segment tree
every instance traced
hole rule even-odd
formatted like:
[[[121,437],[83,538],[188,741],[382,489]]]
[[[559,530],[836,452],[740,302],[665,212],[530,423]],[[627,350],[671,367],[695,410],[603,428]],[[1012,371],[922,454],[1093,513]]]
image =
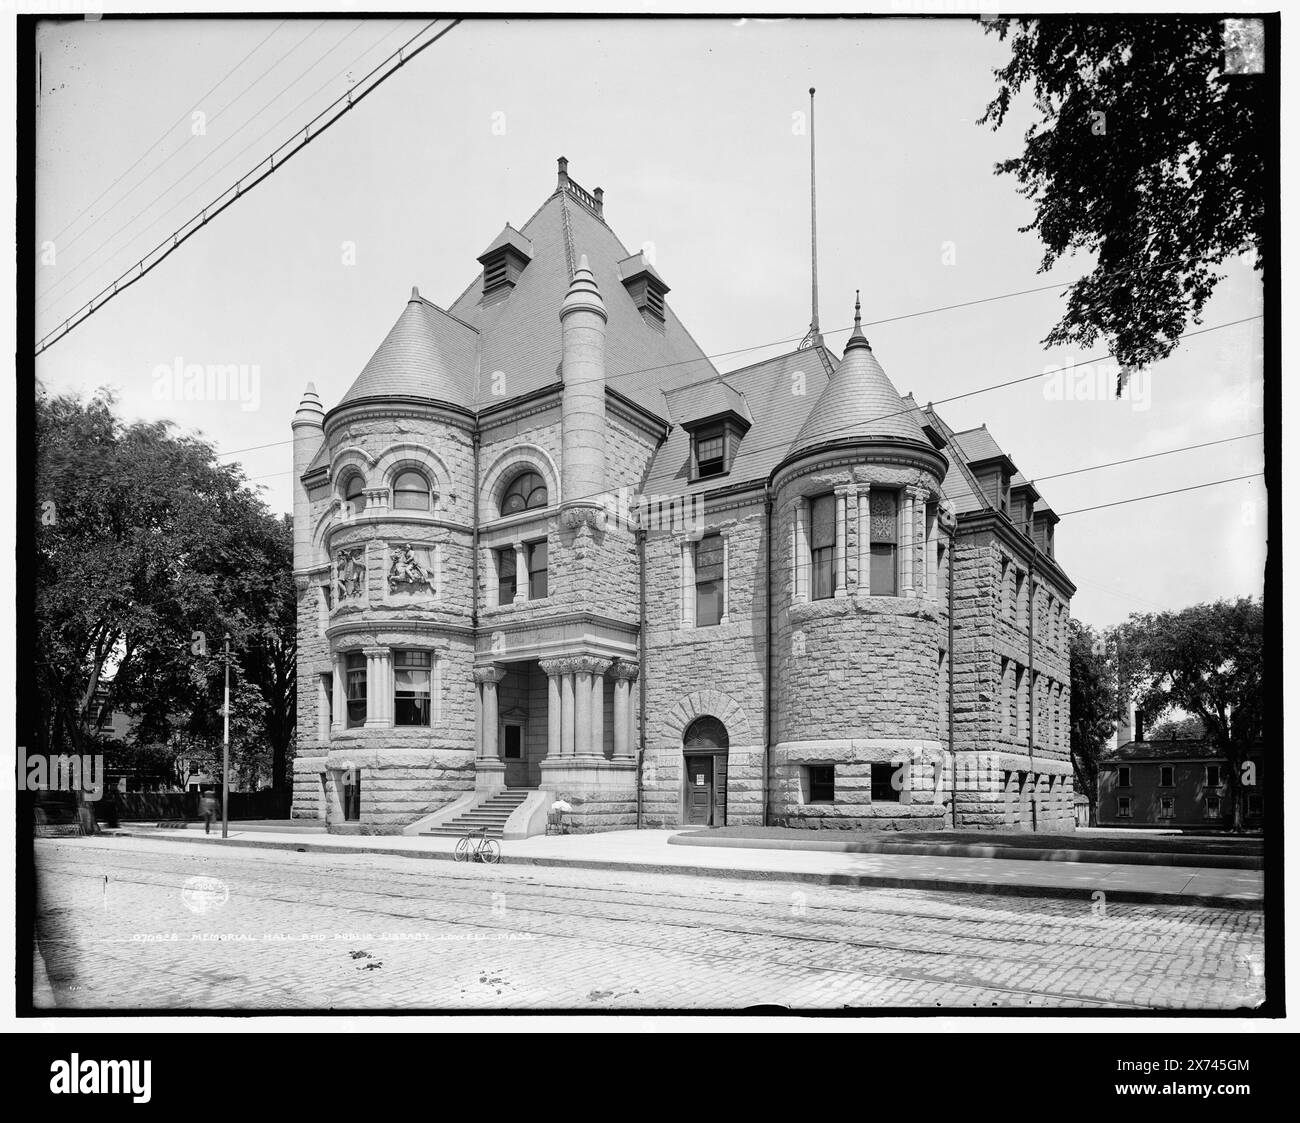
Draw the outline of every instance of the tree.
[[[1115,729],[1116,698],[1114,665],[1106,638],[1074,618],[1069,620],[1070,684],[1070,753],[1075,777],[1080,789],[1095,807],[1097,797],[1097,760]]]
[[[1043,343],[1090,347],[1101,334],[1122,367],[1138,368],[1171,354],[1189,319],[1195,322],[1222,275],[1216,269],[1232,256],[1253,251],[1255,269],[1262,272],[1266,199],[1264,89],[1258,76],[1225,73],[1223,19],[1177,17],[1004,19],[986,22],[984,31],[1011,38],[1011,60],[994,72],[1000,86],[979,122],[998,130],[1005,122],[1014,96],[1028,89],[1038,117],[1025,134],[1023,154],[997,163],[995,172],[1016,176],[1021,192],[1036,203],[1036,216],[1022,231],[1036,231],[1046,248],[1040,271],[1046,271],[1067,251],[1083,250],[1097,255],[1094,269],[1070,288],[1065,312]]]
[[[209,736],[220,719],[220,648],[227,633],[241,659],[237,680],[252,682],[262,703],[257,707],[269,775],[279,759],[281,783],[294,720],[291,534],[284,520],[273,518],[245,483],[237,466],[218,464],[211,445],[195,437],[175,435],[167,422],[125,424],[116,417],[112,395],[98,395],[87,403],[72,395],[50,396],[42,392],[37,397],[36,615],[38,722],[43,752],[87,752],[105,715],[120,709],[136,720],[130,741],[155,772],[159,748]]]
[[[1147,740],[1170,740],[1174,739],[1191,740],[1198,740],[1204,737],[1204,728],[1201,722],[1196,717],[1184,717],[1167,719],[1157,723],[1147,734]]]
[[[1135,615],[1117,629],[1117,666],[1120,683],[1151,722],[1176,709],[1201,721],[1207,741],[1227,759],[1225,785],[1233,813],[1233,831],[1242,830],[1242,779],[1249,776],[1248,753],[1261,739],[1263,728],[1263,664],[1264,618],[1262,605],[1250,597],[1198,605],[1176,612]]]

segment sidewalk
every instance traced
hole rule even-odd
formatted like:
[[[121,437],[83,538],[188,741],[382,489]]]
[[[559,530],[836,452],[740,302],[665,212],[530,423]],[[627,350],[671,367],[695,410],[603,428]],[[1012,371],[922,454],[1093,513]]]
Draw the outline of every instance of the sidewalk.
[[[502,843],[502,863],[512,866],[563,867],[801,882],[848,887],[878,887],[1092,899],[1093,892],[1103,892],[1108,902],[1142,904],[1186,904],[1238,908],[1260,908],[1263,902],[1263,872],[1251,870],[985,858],[946,857],[671,845],[676,830],[641,830],[584,835],[542,836]],[[367,853],[451,861],[457,839],[419,836],[331,835],[321,831],[276,832],[257,825],[231,827],[228,840],[191,829],[160,829],[136,825],[105,832],[105,837],[134,837],[223,846],[251,847],[326,854]]]

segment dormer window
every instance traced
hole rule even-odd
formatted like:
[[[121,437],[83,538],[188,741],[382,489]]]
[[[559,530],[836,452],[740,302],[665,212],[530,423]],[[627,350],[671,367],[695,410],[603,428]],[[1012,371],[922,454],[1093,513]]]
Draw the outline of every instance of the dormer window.
[[[642,252],[618,262],[621,280],[647,324],[662,327],[665,320],[665,298],[669,288]]]
[[[483,285],[482,296],[485,300],[499,293],[508,293],[515,285],[532,258],[532,242],[508,224],[483,254],[477,259],[483,268]]]
[[[730,471],[742,439],[750,426],[749,421],[731,410],[722,415],[716,415],[683,425],[691,437],[691,454],[690,479],[695,480],[726,476]]]

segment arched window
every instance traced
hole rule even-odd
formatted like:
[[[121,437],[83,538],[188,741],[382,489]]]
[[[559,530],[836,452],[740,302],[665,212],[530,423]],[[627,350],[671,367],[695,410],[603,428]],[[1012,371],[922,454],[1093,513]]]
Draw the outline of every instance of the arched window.
[[[364,480],[360,473],[352,472],[344,482],[343,493],[344,501],[351,506],[352,511],[356,513],[364,507],[364,499],[363,494]]]
[[[393,485],[393,508],[399,509],[428,511],[430,504],[430,490],[427,480],[419,471],[407,470],[398,474]]]
[[[540,474],[530,470],[516,476],[504,494],[501,504],[501,515],[511,515],[525,510],[545,507],[548,503],[548,494],[545,482]]]
[[[724,724],[714,716],[703,716],[692,722],[683,735],[683,744],[686,749],[725,749],[729,747],[729,738]]]

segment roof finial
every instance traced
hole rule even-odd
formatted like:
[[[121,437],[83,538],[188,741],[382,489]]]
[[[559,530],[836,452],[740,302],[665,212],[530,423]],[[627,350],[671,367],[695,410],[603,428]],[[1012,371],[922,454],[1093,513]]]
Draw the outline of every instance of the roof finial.
[[[821,346],[823,342],[819,324],[818,301],[817,234],[815,168],[815,88],[809,88],[810,103],[809,120],[810,144],[811,244],[811,318],[809,331],[799,345],[799,349]]]
[[[870,350],[870,345],[862,331],[861,319],[860,290],[855,290],[855,311],[853,331],[845,346],[845,356],[851,350],[859,348]]]

